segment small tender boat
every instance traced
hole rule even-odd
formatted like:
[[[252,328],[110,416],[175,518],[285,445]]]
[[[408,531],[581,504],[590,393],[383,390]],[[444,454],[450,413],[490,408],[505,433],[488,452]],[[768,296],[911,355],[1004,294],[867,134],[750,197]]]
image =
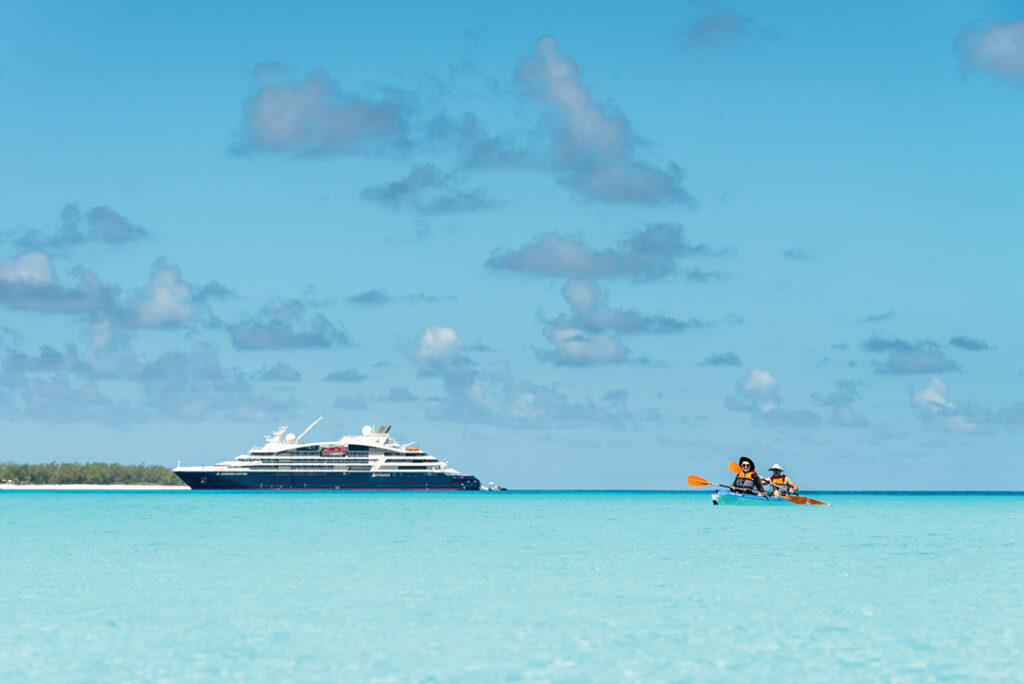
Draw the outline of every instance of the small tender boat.
[[[740,493],[727,490],[717,490],[712,492],[712,499],[713,505],[740,505],[781,504],[792,505],[792,502],[782,497],[772,497],[753,494]]]

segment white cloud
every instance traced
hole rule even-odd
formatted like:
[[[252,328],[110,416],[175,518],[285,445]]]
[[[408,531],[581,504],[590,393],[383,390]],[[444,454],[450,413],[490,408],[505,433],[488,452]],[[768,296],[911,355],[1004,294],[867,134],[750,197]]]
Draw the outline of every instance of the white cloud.
[[[415,355],[418,359],[426,361],[434,361],[454,357],[461,349],[463,345],[455,330],[451,327],[430,325],[424,328],[416,344]]]
[[[747,377],[736,382],[737,395],[728,395],[725,401],[726,407],[732,410],[751,413],[755,420],[775,426],[806,427],[817,425],[820,421],[820,417],[816,412],[805,410],[788,410],[781,407],[783,401],[780,395],[779,384],[770,372],[757,368],[750,368]]]
[[[181,324],[192,319],[195,312],[193,305],[193,292],[191,286],[183,280],[178,267],[158,263],[151,276],[151,280],[144,294],[134,305],[136,319],[139,325],[146,327],[166,327]]]
[[[747,378],[743,380],[738,384],[738,388],[745,394],[758,399],[766,406],[773,405],[778,396],[778,384],[774,377],[767,371],[756,368],[751,368]]]
[[[561,365],[590,365],[623,363],[627,359],[628,351],[616,338],[606,333],[592,333],[576,328],[551,328],[546,333],[549,340],[554,346],[554,350],[539,352],[538,357],[542,360],[548,361]]]
[[[228,331],[237,350],[271,350],[313,348],[325,348],[337,344],[346,346],[349,342],[347,335],[322,314],[314,314],[309,303],[301,300],[290,300],[277,305],[269,305],[229,326]]]
[[[48,254],[34,249],[0,263],[0,305],[22,310],[32,310],[71,314],[113,314],[117,311],[116,288],[104,284],[94,274],[79,266],[72,269],[71,273],[78,283],[75,287],[68,288],[61,286],[57,279]]]
[[[40,251],[28,251],[8,260],[0,262],[0,280],[6,281],[10,283],[18,283],[35,286],[52,284],[55,279],[54,270],[47,253]]]
[[[361,193],[361,197],[395,209],[413,209],[424,214],[441,214],[490,209],[499,205],[483,187],[465,189],[462,185],[462,181],[458,173],[444,173],[432,164],[414,166],[405,177],[392,182],[365,188]]]
[[[492,363],[482,370],[462,350],[463,346],[453,328],[441,326],[427,326],[410,354],[422,377],[439,377],[443,384],[443,395],[436,399],[436,417],[448,420],[529,428],[545,428],[554,421],[564,425],[578,425],[592,423],[619,424],[626,420],[628,414],[623,403],[607,407],[588,401],[580,403],[574,402],[555,389],[514,377],[504,362]]]
[[[926,422],[938,428],[953,432],[977,432],[982,430],[982,424],[990,421],[991,417],[987,411],[968,402],[962,404],[956,403],[947,398],[948,389],[945,383],[937,377],[933,377],[927,386],[920,390],[912,390],[912,402],[920,409],[922,417]]]
[[[956,48],[962,59],[969,65],[979,69],[991,72],[999,76],[1024,85],[1024,19],[1006,22],[994,22],[981,29],[971,27],[963,29],[956,43]]]
[[[554,136],[552,140],[552,166],[563,173],[562,183],[592,199],[610,202],[658,203],[689,199],[680,184],[680,173],[676,165],[669,165],[664,171],[636,159],[636,141],[625,116],[594,103],[588,91],[581,83],[579,70],[573,61],[558,51],[555,39],[546,35],[538,40],[534,52],[519,66],[516,77],[532,98],[552,105],[554,116],[550,121]]]
[[[678,259],[693,256],[713,256],[720,253],[704,244],[689,244],[680,225],[668,223],[648,224],[643,230],[631,234],[620,240],[615,248],[597,250],[577,239],[550,233],[538,234],[532,242],[518,249],[495,251],[485,264],[492,269],[513,271],[542,276],[568,276],[592,278],[609,278],[623,276],[631,276],[639,280],[651,280],[675,273]]]
[[[917,406],[933,410],[955,409],[955,405],[946,398],[947,391],[947,387],[945,383],[937,377],[933,377],[924,389],[913,392],[913,401]]]
[[[249,102],[246,114],[244,149],[287,151],[311,154],[340,154],[364,152],[375,146],[396,146],[403,140],[406,124],[395,102],[383,100],[377,101],[343,92],[322,72],[313,72],[303,81],[293,83],[277,64],[258,67],[259,88]]]

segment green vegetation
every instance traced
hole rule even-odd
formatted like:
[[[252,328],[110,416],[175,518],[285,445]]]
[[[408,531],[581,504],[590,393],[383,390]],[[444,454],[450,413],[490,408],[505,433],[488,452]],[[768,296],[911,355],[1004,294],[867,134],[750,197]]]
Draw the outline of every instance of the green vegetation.
[[[83,464],[75,463],[19,464],[9,462],[0,464],[0,483],[11,481],[17,484],[92,484],[96,485],[119,484],[148,485],[183,485],[182,481],[169,469],[161,466],[133,465],[94,462]]]

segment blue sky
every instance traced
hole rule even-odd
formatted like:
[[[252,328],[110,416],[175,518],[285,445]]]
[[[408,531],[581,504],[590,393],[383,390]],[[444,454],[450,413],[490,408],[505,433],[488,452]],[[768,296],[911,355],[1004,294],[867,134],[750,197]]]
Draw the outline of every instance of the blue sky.
[[[327,440],[381,422],[466,472],[516,488],[683,488],[686,473],[724,479],[726,462],[747,453],[764,469],[778,460],[804,488],[985,489],[1015,486],[1023,474],[1024,348],[1020,333],[1024,207],[1024,6],[1011,2],[906,4],[732,3],[547,4],[265,3],[243,10],[234,5],[0,2],[0,420],[5,436],[4,461],[79,460],[199,464],[234,456],[282,423],[298,429],[325,414],[312,436]]]

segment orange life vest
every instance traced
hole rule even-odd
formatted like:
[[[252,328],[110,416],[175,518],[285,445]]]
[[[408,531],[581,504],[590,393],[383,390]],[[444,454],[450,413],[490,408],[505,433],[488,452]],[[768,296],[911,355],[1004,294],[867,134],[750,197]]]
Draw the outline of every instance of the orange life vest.
[[[772,474],[770,478],[771,492],[777,492],[783,495],[789,494],[792,490],[792,487],[786,483],[787,477],[784,473],[778,476]]]
[[[733,486],[739,489],[748,489],[753,490],[760,480],[760,479],[755,469],[750,471],[737,473],[735,480],[734,478]]]

